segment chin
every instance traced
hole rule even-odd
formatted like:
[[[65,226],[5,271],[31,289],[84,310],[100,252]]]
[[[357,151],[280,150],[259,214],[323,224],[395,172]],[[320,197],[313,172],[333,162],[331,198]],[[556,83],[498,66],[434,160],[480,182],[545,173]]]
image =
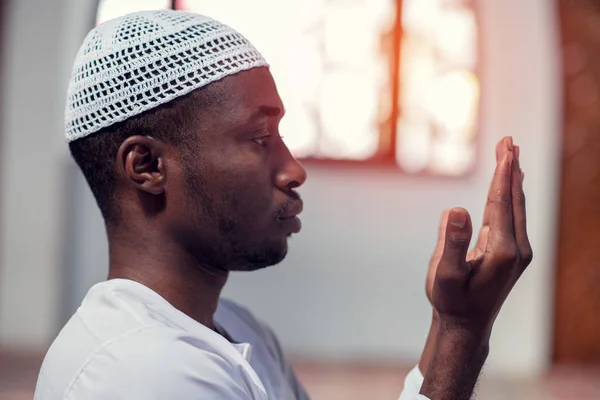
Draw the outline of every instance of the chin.
[[[257,251],[247,252],[240,264],[237,268],[229,269],[235,271],[253,271],[263,269],[278,264],[284,260],[288,252],[287,240],[284,240],[284,244],[274,245],[261,249]]]

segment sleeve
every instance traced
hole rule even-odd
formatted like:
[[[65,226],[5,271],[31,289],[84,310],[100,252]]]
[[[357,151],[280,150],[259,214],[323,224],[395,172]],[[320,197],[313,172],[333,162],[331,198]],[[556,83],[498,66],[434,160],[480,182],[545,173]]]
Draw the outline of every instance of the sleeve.
[[[133,337],[108,346],[95,354],[71,385],[70,390],[63,400],[95,400],[108,399],[123,400],[130,399],[163,400],[181,399],[192,400],[218,400],[222,399],[241,400],[266,400],[267,396],[263,389],[252,381],[252,377],[245,373],[242,365],[238,366],[207,348],[206,344],[193,337],[188,337],[184,334],[173,337],[158,337],[147,335]]]
[[[408,374],[405,379],[404,384],[404,388],[398,400],[430,400],[424,396],[419,394],[424,378],[421,372],[416,365]]]

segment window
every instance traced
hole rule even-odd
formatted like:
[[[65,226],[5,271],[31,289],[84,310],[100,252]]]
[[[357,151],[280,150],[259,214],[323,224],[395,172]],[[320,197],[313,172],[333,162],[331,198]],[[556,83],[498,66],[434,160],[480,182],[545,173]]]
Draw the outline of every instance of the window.
[[[403,0],[402,19],[403,34],[401,45],[399,69],[398,114],[393,118],[396,122],[396,144],[395,159],[400,167],[409,172],[424,171],[444,175],[461,175],[468,171],[475,163],[477,123],[479,108],[478,52],[476,15],[471,1],[449,0]]]
[[[286,142],[294,154],[301,159],[326,160],[364,165],[390,165],[409,173],[422,173],[446,176],[461,176],[474,167],[477,141],[479,102],[477,23],[473,0],[218,0],[134,1],[100,0],[98,22],[135,10],[172,7],[208,15],[230,25],[248,37],[267,58],[288,112],[281,125]]]

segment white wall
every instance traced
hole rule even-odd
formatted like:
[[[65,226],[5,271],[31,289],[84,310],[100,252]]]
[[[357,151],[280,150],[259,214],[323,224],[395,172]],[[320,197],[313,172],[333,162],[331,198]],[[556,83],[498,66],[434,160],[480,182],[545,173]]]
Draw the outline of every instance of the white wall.
[[[0,179],[2,184],[0,217],[1,237],[0,264],[0,345],[26,349],[45,348],[59,327],[60,301],[64,290],[62,269],[65,205],[64,201],[66,148],[62,140],[62,116],[66,95],[65,89],[75,51],[84,34],[83,25],[89,25],[92,19],[85,17],[85,8],[90,9],[90,4],[73,0],[42,1],[38,0],[7,1],[6,24],[3,38],[2,91],[1,148],[2,153]]]
[[[501,313],[494,334],[488,370],[509,373],[537,373],[548,363],[552,277],[560,122],[558,54],[558,36],[553,1],[481,0],[484,59],[482,149],[485,153],[475,175],[463,181],[415,180],[391,172],[317,168],[308,166],[309,180],[302,192],[306,202],[303,232],[291,241],[291,253],[282,265],[263,272],[233,276],[225,294],[244,303],[262,318],[270,322],[291,354],[339,359],[373,358],[414,361],[420,354],[430,315],[423,291],[426,265],[434,244],[438,218],[443,207],[462,206],[470,210],[476,224],[480,223],[489,180],[494,167],[493,150],[496,141],[510,133],[522,147],[522,162],[526,175],[530,234],[536,258]],[[106,275],[106,243],[98,210],[84,182],[61,151],[53,152],[60,140],[62,106],[68,70],[90,12],[92,2],[20,0],[9,9],[8,62],[4,86],[2,193],[2,259],[0,281],[0,344],[37,345],[49,341],[60,318],[61,293],[67,293],[67,310],[72,311],[89,286]],[[69,218],[67,262],[60,277],[59,235],[63,233],[60,212],[61,179],[71,182]],[[44,18],[51,13],[57,14],[55,19]]]

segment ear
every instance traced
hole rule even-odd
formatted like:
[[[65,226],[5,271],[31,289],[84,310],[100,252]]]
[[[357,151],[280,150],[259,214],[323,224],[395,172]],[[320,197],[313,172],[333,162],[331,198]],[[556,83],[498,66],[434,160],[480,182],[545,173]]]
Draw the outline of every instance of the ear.
[[[125,178],[126,183],[137,189],[150,194],[157,195],[161,194],[165,191],[166,173],[164,154],[165,151],[164,144],[158,140],[146,136],[136,135],[128,138],[121,144],[117,156],[117,167],[121,176]]]

